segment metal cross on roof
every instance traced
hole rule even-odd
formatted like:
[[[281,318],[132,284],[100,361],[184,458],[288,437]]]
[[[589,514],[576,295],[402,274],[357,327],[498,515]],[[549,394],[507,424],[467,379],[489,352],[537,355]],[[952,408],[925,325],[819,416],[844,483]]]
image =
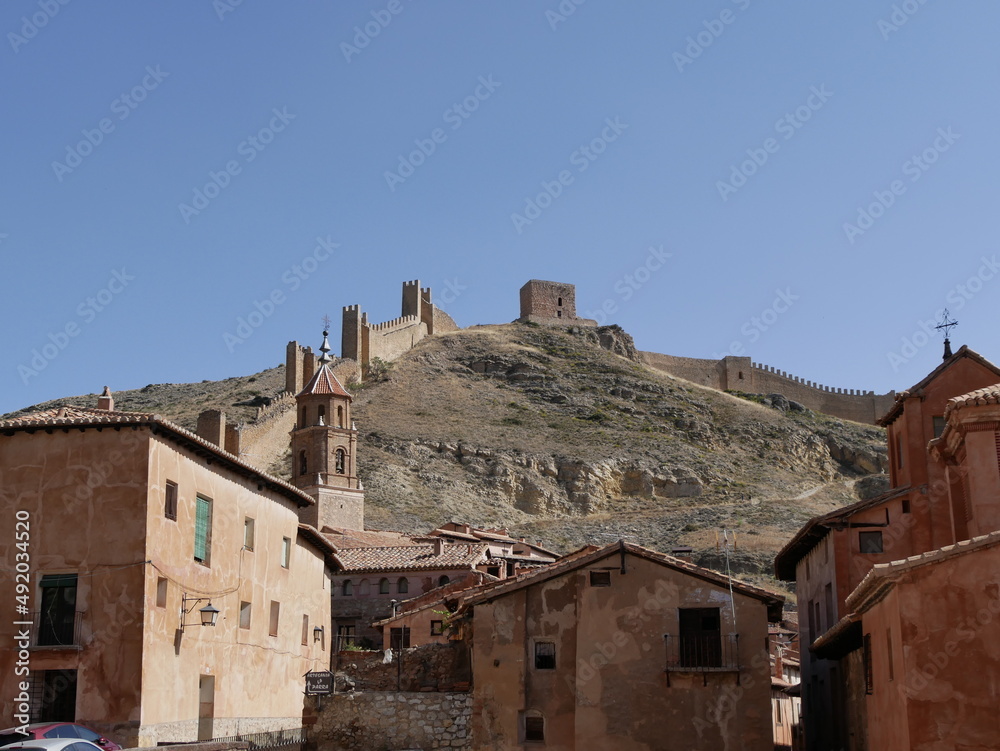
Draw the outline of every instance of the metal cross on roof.
[[[943,359],[947,359],[952,356],[952,352],[950,344],[950,329],[958,325],[958,321],[951,319],[947,308],[942,311],[941,318],[941,323],[934,328],[944,331],[944,350]]]
[[[944,329],[945,339],[949,338],[950,333],[950,329],[958,325],[958,320],[950,320],[950,314],[948,309],[943,309],[941,316],[941,323],[934,328],[939,329]]]
[[[324,315],[322,319],[324,326],[324,330],[328,330],[330,329],[330,325],[332,321],[328,315]]]

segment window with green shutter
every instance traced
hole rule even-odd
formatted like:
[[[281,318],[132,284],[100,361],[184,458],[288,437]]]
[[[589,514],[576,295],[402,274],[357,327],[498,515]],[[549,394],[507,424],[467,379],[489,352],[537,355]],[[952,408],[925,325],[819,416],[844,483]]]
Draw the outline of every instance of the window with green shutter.
[[[210,500],[197,495],[196,502],[194,559],[207,565],[210,559],[212,510]]]

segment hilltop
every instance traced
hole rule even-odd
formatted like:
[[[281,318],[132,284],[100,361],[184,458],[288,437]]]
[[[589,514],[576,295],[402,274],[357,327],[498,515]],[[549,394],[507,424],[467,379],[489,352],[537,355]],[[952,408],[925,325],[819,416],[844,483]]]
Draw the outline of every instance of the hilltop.
[[[517,534],[561,550],[620,538],[665,551],[678,544],[693,546],[697,562],[719,568],[725,565],[715,541],[721,528],[737,532],[733,569],[753,578],[768,578],[773,555],[809,517],[878,493],[884,486],[884,433],[880,428],[828,417],[782,399],[732,395],[696,385],[643,365],[628,335],[617,327],[585,328],[514,324],[468,328],[425,339],[365,384],[348,384],[355,396],[354,415],[360,433],[359,472],[367,491],[367,526],[418,532],[452,519],[483,526],[504,526]],[[114,393],[118,409],[154,411],[193,430],[199,411],[218,407],[234,418],[248,421],[284,388],[284,368],[277,367],[249,376],[199,384],[161,385]],[[94,405],[97,395],[57,400],[31,409],[65,403]],[[287,458],[274,455],[271,470],[287,467]]]

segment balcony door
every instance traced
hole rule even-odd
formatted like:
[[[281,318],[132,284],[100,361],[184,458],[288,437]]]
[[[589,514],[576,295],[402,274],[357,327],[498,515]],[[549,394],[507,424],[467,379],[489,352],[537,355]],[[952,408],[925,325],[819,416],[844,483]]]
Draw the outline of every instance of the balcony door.
[[[718,608],[680,608],[679,613],[680,651],[680,663],[682,667],[722,667],[722,661],[720,612]]]

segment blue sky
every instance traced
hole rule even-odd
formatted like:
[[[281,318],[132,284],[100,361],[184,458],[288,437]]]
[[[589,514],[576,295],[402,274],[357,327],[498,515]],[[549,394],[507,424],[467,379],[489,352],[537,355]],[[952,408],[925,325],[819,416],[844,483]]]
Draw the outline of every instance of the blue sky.
[[[280,363],[288,340],[319,344],[322,316],[332,317],[337,351],[341,306],[360,303],[375,322],[399,316],[400,283],[419,278],[462,326],[517,318],[519,287],[531,277],[576,283],[578,312],[622,325],[643,349],[699,358],[734,352],[830,386],[882,390],[910,386],[940,361],[941,338],[925,334],[945,306],[961,321],[952,338],[1000,362],[1000,344],[992,333],[1000,296],[997,226],[999,7],[984,0],[812,3],[735,0],[612,3],[607,0],[306,2],[8,0],[0,7],[3,176],[0,187],[0,265],[4,280],[0,413],[64,395],[246,375]]]

